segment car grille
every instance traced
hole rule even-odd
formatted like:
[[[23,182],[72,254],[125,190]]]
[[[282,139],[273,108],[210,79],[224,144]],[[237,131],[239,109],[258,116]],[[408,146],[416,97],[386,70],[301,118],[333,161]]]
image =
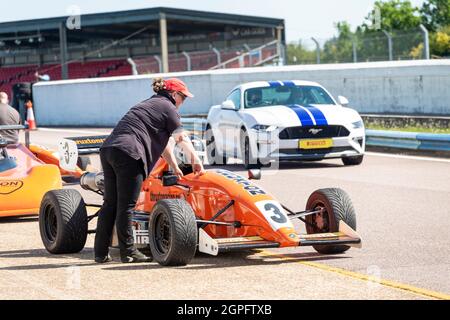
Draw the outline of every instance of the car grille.
[[[354,151],[354,149],[348,146],[344,147],[336,147],[320,149],[278,149],[279,153],[283,154],[292,155],[299,155],[318,154],[325,154],[342,152],[349,151]]]
[[[344,137],[349,136],[350,133],[345,127],[337,125],[330,125],[328,126],[305,126],[291,127],[283,129],[279,134],[279,138],[283,140],[292,139],[308,139],[321,138]],[[322,130],[313,135],[314,130]]]

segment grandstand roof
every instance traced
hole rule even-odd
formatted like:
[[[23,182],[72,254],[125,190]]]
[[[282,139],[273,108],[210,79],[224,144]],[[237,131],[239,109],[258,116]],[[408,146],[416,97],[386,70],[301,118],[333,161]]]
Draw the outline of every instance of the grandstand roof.
[[[284,20],[272,18],[199,11],[180,9],[161,7],[151,8],[125,11],[90,14],[82,14],[81,19],[81,24],[83,31],[83,38],[88,31],[95,39],[96,36],[103,37],[106,33],[118,36],[125,36],[138,29],[153,24],[155,33],[159,30],[158,22],[160,18],[160,14],[165,14],[169,22],[169,32],[185,31],[186,23],[191,31],[197,27],[198,31],[204,30],[205,26],[210,30],[216,28],[223,31],[223,24],[228,25],[254,27],[275,28],[279,26],[284,26]],[[65,23],[69,16],[59,17],[0,23],[0,37],[10,34],[23,33],[58,29],[61,23]]]

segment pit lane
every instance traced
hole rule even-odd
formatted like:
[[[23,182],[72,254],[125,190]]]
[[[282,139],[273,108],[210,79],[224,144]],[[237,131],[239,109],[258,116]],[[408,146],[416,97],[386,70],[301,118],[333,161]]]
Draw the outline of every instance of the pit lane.
[[[89,237],[86,247],[80,254],[51,256],[42,247],[36,218],[0,219],[0,299],[268,299],[410,299],[449,298],[450,292],[450,236],[448,232],[450,225],[450,160],[426,159],[368,154],[360,167],[344,167],[339,160],[305,163],[282,163],[280,170],[263,171],[263,178],[256,183],[270,192],[289,208],[300,210],[304,208],[309,195],[313,190],[326,187],[340,187],[349,193],[357,212],[357,228],[363,239],[363,250],[352,249],[343,255],[319,255],[311,248],[297,248],[231,253],[213,257],[198,255],[188,267],[164,268],[155,263],[140,265],[126,265],[116,262],[100,266],[93,262],[93,236]],[[61,137],[109,133],[109,129],[60,129],[42,130],[32,133],[31,141],[54,148]],[[225,168],[245,176],[246,172],[237,164],[230,164]],[[79,189],[89,202],[102,200],[94,194]]]

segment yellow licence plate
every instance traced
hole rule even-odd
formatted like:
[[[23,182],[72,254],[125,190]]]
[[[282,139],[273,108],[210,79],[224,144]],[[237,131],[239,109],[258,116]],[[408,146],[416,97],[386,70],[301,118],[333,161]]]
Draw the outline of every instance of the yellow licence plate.
[[[331,139],[311,139],[309,140],[299,140],[299,148],[302,149],[316,149],[331,148],[333,145],[333,140]]]

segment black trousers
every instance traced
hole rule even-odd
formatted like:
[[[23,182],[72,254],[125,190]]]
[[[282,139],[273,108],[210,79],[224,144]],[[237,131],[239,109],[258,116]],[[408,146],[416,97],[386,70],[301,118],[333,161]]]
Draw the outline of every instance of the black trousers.
[[[112,147],[101,149],[100,154],[101,163],[103,168],[105,188],[104,195],[104,202],[100,210],[98,218],[94,249],[96,257],[103,257],[107,255],[112,235],[114,223],[116,227],[121,256],[127,255],[135,250],[132,229],[132,212],[138,199],[145,173],[144,172],[142,160],[135,160],[119,149]]]

